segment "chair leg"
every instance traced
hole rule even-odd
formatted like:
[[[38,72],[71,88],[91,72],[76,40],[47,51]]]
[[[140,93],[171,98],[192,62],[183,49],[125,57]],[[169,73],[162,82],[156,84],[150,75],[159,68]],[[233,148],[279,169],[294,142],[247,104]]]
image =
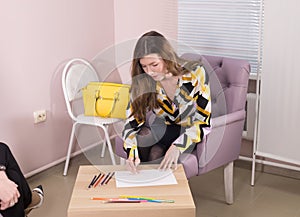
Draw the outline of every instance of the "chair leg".
[[[125,165],[125,159],[121,157],[120,158],[120,165]]]
[[[108,146],[107,142],[106,135],[104,137],[102,149],[101,156],[101,158],[103,158],[105,154],[106,146],[107,144]]]
[[[225,196],[227,204],[233,204],[233,161],[224,166],[224,180],[225,192]]]
[[[74,123],[72,127],[72,131],[71,132],[69,144],[66,158],[64,170],[63,175],[66,176],[67,174],[70,158],[73,144],[75,136],[75,132],[77,123]]]
[[[110,140],[108,131],[107,126],[103,126],[103,128],[105,136],[106,141],[110,155],[112,162],[113,165],[116,165],[116,163],[114,155],[112,148],[112,146]]]

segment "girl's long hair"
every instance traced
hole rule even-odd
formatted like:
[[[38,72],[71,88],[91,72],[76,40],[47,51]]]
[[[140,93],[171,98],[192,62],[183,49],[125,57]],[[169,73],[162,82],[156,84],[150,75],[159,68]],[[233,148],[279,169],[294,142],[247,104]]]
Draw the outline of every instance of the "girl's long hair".
[[[132,82],[131,86],[132,108],[132,114],[136,119],[140,121],[144,121],[146,116],[146,112],[155,109],[159,107],[159,104],[157,100],[156,85],[156,81],[150,76],[146,74],[140,64],[140,59],[147,55],[152,54],[158,54],[162,58],[166,65],[166,68],[173,76],[182,75],[188,72],[190,70],[186,66],[191,64],[186,64],[187,61],[183,59],[178,57],[178,56],[171,45],[165,37],[159,33],[155,31],[150,31],[141,36],[137,42],[134,52],[133,56],[133,60],[131,66],[131,72]],[[183,64],[185,67],[182,67]]]

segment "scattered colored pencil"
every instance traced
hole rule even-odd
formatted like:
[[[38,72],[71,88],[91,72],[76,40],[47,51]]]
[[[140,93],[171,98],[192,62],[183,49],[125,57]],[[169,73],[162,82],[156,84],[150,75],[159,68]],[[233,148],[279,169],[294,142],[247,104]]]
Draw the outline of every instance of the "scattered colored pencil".
[[[94,185],[94,188],[98,187],[97,186],[103,178],[105,175],[106,174],[102,174],[101,176]]]
[[[115,172],[112,172],[112,173],[107,180],[106,179],[105,185],[108,184],[108,183],[114,175]]]
[[[96,178],[97,178],[97,175],[95,175],[89,185],[88,188],[91,188],[92,187],[94,183]]]

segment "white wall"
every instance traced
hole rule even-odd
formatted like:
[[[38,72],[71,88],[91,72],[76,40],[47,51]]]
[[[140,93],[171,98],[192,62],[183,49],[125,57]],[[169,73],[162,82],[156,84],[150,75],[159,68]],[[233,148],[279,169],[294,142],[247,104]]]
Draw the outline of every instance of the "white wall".
[[[271,158],[300,165],[299,143],[300,103],[300,88],[299,84],[300,80],[299,68],[300,50],[300,23],[299,13],[300,3],[298,0],[289,0],[285,1],[277,0],[265,0],[265,18],[263,60],[261,88],[261,95],[258,138],[258,154]]]

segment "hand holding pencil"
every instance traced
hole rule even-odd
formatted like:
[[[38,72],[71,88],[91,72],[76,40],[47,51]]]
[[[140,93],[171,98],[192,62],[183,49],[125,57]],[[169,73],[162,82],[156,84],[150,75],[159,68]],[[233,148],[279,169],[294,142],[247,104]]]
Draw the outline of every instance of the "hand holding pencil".
[[[139,157],[138,154],[134,154],[134,156],[130,156],[130,154],[128,158],[126,161],[126,166],[128,170],[134,174],[138,173],[138,172],[137,168],[140,163],[141,162]]]

